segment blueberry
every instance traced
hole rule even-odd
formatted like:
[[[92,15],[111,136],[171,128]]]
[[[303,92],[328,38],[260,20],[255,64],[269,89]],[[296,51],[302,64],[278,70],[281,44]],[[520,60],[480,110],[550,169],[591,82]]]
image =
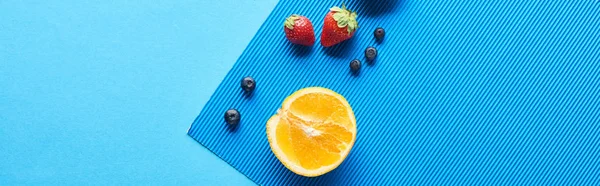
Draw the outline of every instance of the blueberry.
[[[248,76],[249,77],[244,77],[241,82],[241,87],[244,91],[248,92],[252,92],[255,88],[256,87],[256,83],[254,79],[253,78]]]
[[[384,38],[385,34],[385,30],[383,28],[379,27],[374,31],[374,35],[377,40],[382,40]]]
[[[355,73],[359,71],[361,68],[361,64],[360,60],[356,59],[352,60],[350,63],[350,67],[351,71]]]
[[[367,49],[365,51],[365,57],[366,57],[368,61],[372,61],[373,60],[377,57],[377,53],[378,53],[376,48],[372,47],[367,47]]]
[[[230,109],[226,111],[224,116],[225,122],[231,126],[235,126],[236,125],[240,122],[241,116],[237,109]]]

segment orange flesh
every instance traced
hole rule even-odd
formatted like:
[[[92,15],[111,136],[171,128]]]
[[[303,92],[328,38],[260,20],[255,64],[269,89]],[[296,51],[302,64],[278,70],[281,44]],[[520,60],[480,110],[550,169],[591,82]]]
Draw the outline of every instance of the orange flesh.
[[[328,166],[338,162],[346,149],[351,147],[354,137],[354,132],[348,131],[354,125],[350,118],[346,107],[340,100],[330,95],[316,95],[319,93],[312,93],[299,97],[289,106],[288,110],[278,114],[279,120],[277,127],[276,138],[278,146],[286,156],[289,161],[306,169],[311,170],[317,169],[324,166]]]

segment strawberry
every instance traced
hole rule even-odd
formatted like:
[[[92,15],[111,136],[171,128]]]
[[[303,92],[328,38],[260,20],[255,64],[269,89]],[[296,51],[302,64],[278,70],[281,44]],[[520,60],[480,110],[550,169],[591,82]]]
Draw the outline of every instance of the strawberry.
[[[342,8],[335,6],[330,9],[329,13],[325,16],[323,30],[321,36],[321,44],[325,47],[329,47],[351,38],[354,34],[358,26],[356,19],[357,15],[356,12],[352,12],[346,9],[345,5],[343,5]]]
[[[312,24],[308,18],[299,15],[293,14],[285,20],[284,25],[284,29],[287,39],[291,42],[295,44],[303,45],[308,46],[312,46],[315,42],[315,37],[314,30]]]

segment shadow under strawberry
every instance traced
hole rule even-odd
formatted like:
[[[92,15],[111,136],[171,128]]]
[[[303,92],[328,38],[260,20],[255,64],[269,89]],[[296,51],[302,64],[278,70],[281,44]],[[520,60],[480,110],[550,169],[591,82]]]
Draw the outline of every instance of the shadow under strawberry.
[[[333,46],[329,47],[323,47],[323,51],[324,51],[326,55],[333,57],[340,58],[344,58],[350,56],[354,47],[355,49],[355,38],[352,38],[347,40]]]
[[[294,44],[287,42],[286,50],[290,53],[297,57],[303,57],[309,55],[311,52],[313,47],[311,46],[305,46]]]

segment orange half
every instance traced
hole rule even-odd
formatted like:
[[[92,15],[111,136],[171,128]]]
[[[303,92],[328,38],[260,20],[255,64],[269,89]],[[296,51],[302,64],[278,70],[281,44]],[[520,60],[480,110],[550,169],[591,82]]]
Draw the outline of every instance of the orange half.
[[[312,87],[299,90],[286,98],[276,115],[272,116],[267,123],[267,135],[271,149],[275,155],[285,167],[297,174],[308,177],[314,177],[322,175],[338,167],[348,155],[356,139],[356,122],[354,114],[350,105],[343,96],[329,89],[318,87]]]

